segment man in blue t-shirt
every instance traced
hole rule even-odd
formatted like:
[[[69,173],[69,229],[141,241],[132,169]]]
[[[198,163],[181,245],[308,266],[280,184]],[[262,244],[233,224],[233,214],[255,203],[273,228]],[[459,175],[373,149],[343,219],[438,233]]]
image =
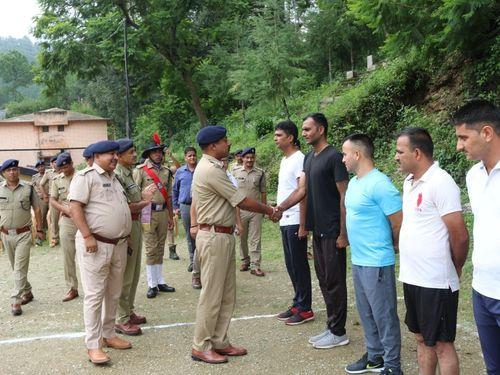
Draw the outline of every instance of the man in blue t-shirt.
[[[370,138],[363,134],[355,134],[346,138],[342,147],[343,161],[348,171],[356,175],[349,182],[345,200],[347,233],[351,251],[352,270],[357,306],[364,331],[367,351],[359,360],[345,367],[347,373],[378,372],[385,374],[402,374],[400,360],[401,338],[397,307],[394,264],[400,228],[402,220],[402,202],[398,191],[388,177],[374,167],[373,156],[374,146]]]

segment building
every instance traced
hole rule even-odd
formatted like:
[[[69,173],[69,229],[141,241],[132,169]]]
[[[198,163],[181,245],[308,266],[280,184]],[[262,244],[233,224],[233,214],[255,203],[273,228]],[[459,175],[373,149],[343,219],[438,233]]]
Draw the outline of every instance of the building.
[[[33,167],[37,159],[43,159],[48,163],[49,159],[62,151],[70,152],[75,165],[84,162],[82,151],[88,145],[97,141],[108,139],[107,130],[109,119],[99,117],[57,108],[52,108],[38,112],[6,119],[0,121],[0,162],[9,158],[18,159],[21,167]]]

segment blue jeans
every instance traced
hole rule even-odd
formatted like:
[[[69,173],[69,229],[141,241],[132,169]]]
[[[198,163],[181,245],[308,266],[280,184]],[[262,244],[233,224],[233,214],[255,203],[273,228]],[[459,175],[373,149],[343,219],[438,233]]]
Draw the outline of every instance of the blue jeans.
[[[280,226],[284,251],[285,264],[293,286],[295,294],[293,300],[293,306],[297,308],[301,311],[307,311],[311,310],[312,291],[310,269],[307,256],[307,238],[299,239],[297,235],[298,231],[299,225]]]
[[[195,276],[199,276],[199,263],[196,257],[196,245],[193,239],[190,234],[190,230],[191,222],[190,211],[191,205],[188,205],[181,203],[179,205],[181,217],[183,222],[184,229],[185,229],[189,255],[190,260],[190,264],[193,265],[193,273]]]
[[[473,289],[473,305],[474,315],[479,335],[482,350],[488,375],[500,375],[500,301],[483,295]]]
[[[360,266],[352,265],[352,271],[355,291],[356,301],[358,311],[364,331],[365,343],[368,354],[368,360],[373,361],[378,357],[383,357],[385,368],[391,368],[395,373],[399,373],[401,369],[400,357],[401,347],[401,337],[399,321],[397,313],[397,301],[394,265],[382,267],[374,267]]]

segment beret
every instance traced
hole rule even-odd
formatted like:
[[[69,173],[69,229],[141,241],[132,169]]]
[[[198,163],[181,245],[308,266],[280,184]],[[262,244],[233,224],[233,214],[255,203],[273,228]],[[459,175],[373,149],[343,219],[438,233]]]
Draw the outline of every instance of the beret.
[[[94,154],[99,154],[106,153],[114,151],[118,151],[118,150],[120,146],[116,141],[102,140],[104,141],[100,141],[93,144],[91,150],[93,155]]]
[[[226,137],[227,130],[223,126],[215,125],[213,126],[207,126],[203,128],[199,131],[197,135],[196,140],[199,145],[206,145],[217,142],[222,138]]]
[[[57,167],[61,167],[69,164],[72,163],[72,159],[70,154],[66,152],[63,152],[57,157],[56,164]]]
[[[255,148],[253,147],[249,147],[245,148],[242,152],[241,155],[243,157],[248,154],[255,154]]]
[[[57,156],[57,155],[50,158],[50,163],[55,162],[57,160]]]
[[[15,167],[19,167],[18,166],[19,161],[14,159],[8,159],[6,160],[5,160],[0,168],[0,172],[2,172],[7,169]]]
[[[123,153],[133,147],[133,141],[129,139],[125,138],[121,139],[119,139],[116,141],[119,145],[118,153]]]
[[[241,156],[241,155],[243,151],[242,149],[239,149],[235,151],[234,154],[236,156]]]
[[[45,164],[43,160],[38,160],[35,165],[35,169],[36,168],[40,166]]]
[[[86,159],[92,158],[93,154],[92,149],[93,144],[89,144],[84,150],[83,153],[83,157]]]

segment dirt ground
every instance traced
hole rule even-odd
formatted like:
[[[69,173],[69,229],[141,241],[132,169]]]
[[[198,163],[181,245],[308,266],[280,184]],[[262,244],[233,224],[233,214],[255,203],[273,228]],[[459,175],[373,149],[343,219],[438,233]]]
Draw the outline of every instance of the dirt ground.
[[[0,252],[0,330],[0,374],[67,374],[72,373],[105,374],[233,374],[240,371],[245,374],[344,374],[345,365],[357,359],[364,353],[363,336],[354,302],[351,279],[349,274],[349,308],[347,326],[350,345],[329,350],[314,349],[307,342],[308,337],[323,331],[325,319],[324,305],[313,270],[313,308],[316,312],[316,321],[290,328],[274,318],[275,314],[285,309],[290,303],[292,290],[281,255],[278,230],[270,229],[264,239],[264,258],[262,267],[267,273],[265,278],[259,278],[237,271],[237,304],[230,330],[232,343],[247,347],[249,354],[245,357],[231,358],[228,364],[214,366],[191,361],[190,351],[198,292],[190,287],[190,275],[187,271],[187,250],[181,237],[178,251],[181,261],[166,260],[164,266],[167,283],[176,287],[176,293],[161,294],[155,299],[146,299],[145,275],[141,276],[136,303],[136,311],[149,319],[142,336],[132,337],[133,349],[125,351],[108,350],[112,360],[109,366],[97,367],[88,362],[83,340],[82,298],[66,303],[60,302],[65,292],[61,248],[32,248],[29,277],[35,298],[33,302],[23,307],[23,315],[17,318],[11,315],[9,298],[12,286],[12,277],[6,252]],[[484,366],[470,307],[470,298],[461,298],[456,345],[463,375],[485,374]],[[405,375],[417,374],[415,345],[412,337],[402,323],[402,361]],[[399,297],[399,317],[404,318],[404,302]]]

